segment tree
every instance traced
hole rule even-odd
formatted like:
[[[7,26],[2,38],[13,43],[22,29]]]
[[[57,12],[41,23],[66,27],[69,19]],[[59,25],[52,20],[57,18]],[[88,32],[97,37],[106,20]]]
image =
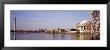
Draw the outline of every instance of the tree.
[[[100,31],[100,11],[98,10],[92,10],[91,12],[90,10],[91,22],[91,32],[93,35],[93,37],[98,37],[96,36],[101,34],[99,33]]]
[[[71,29],[69,30],[71,31],[77,31],[77,30],[73,28]]]

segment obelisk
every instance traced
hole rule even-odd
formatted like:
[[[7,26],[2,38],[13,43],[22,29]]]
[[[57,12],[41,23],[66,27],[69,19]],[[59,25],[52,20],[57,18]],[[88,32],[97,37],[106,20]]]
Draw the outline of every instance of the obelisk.
[[[16,17],[14,17],[14,31],[16,31]]]

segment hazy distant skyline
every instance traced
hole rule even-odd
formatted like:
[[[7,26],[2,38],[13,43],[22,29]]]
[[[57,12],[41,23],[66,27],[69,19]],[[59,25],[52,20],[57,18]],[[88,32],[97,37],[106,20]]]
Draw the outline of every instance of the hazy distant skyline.
[[[14,26],[14,17],[16,17],[16,24],[17,22],[16,26],[17,30],[31,30],[46,29],[44,28],[51,29],[63,28],[68,29],[73,28],[74,24],[76,24],[82,21],[90,18],[89,14],[89,10],[12,10],[10,11],[11,23],[10,21],[11,25],[11,30],[13,30]]]

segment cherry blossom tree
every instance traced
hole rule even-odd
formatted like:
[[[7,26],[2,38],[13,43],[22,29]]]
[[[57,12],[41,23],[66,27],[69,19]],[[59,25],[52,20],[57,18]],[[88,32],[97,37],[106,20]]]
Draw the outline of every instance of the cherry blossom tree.
[[[90,21],[91,25],[91,34],[94,36],[91,36],[95,39],[99,39],[100,38],[96,38],[100,36],[100,10],[93,10],[89,12],[91,13],[90,14],[91,18],[90,17],[91,23]]]

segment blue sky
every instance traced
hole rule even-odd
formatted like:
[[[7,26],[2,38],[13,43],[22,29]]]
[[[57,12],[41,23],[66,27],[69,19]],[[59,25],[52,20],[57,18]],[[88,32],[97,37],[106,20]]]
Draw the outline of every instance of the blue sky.
[[[14,23],[14,18],[15,16],[17,20],[16,21],[17,25],[16,26],[18,30],[36,30],[42,28],[40,29],[44,28],[45,30],[45,28],[49,29],[53,29],[62,28],[69,29],[73,28],[74,24],[76,24],[82,21],[90,18],[89,13],[89,11],[87,10],[11,10],[10,13],[11,11],[10,17],[11,15],[11,28],[13,31],[14,25],[13,27]]]

